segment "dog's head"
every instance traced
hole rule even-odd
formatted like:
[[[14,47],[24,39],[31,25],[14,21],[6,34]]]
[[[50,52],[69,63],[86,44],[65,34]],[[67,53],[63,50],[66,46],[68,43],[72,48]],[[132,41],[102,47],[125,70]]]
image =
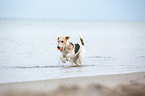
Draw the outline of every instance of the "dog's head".
[[[67,43],[67,42],[70,37],[71,36],[67,36],[65,37],[58,37],[57,40],[58,44],[57,49],[61,51],[62,51]]]

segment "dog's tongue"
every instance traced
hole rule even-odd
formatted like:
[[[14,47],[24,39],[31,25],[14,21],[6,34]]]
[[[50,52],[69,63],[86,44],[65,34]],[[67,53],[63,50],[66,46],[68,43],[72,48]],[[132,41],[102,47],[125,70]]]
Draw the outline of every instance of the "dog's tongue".
[[[60,48],[61,52],[63,49],[64,48]]]
[[[64,49],[62,48],[58,48],[58,50],[62,51]]]

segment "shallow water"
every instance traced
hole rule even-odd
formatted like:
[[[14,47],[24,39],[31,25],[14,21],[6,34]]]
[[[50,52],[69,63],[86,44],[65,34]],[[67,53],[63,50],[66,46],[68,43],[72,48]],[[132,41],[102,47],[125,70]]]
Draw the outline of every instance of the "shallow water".
[[[32,20],[4,19],[0,19],[0,83],[8,83],[15,82],[30,81],[51,79],[72,77],[85,76],[103,75],[108,74],[116,74],[125,73],[138,72],[145,71],[145,22],[102,22],[80,21],[61,21],[39,20]],[[74,43],[80,42],[79,39],[79,33],[81,33],[84,39],[87,52],[86,56],[83,63],[82,67],[73,66],[68,62],[65,64],[62,63],[60,59],[60,52],[56,48],[57,44],[56,40],[58,36],[64,36],[68,35],[71,36],[70,41]]]

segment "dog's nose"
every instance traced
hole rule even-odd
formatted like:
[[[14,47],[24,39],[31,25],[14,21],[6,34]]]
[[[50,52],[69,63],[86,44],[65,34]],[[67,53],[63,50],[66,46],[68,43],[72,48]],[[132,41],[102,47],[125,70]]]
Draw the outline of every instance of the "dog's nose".
[[[57,46],[58,49],[61,49],[59,48],[61,47]]]

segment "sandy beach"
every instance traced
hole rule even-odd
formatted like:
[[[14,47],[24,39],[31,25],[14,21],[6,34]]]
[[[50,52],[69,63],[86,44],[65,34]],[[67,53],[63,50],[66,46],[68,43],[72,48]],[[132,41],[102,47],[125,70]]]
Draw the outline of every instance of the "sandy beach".
[[[16,83],[4,84],[0,84],[0,96],[145,96],[145,72],[136,72],[138,73],[133,73],[114,75],[106,75],[96,76],[80,77],[70,78],[60,79],[48,80],[38,81],[28,82]]]

